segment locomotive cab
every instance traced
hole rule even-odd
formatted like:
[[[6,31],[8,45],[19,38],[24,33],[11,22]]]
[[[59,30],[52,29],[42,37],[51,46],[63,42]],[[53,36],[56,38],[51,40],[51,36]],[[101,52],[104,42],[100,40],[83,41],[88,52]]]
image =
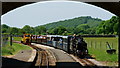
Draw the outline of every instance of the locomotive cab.
[[[26,44],[30,44],[31,42],[31,35],[29,34],[24,34],[22,39],[21,43]]]

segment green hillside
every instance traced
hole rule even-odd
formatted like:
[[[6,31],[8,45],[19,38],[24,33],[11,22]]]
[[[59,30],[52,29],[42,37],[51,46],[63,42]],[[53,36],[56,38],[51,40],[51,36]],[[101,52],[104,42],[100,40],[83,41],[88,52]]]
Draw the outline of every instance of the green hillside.
[[[89,16],[85,16],[87,17],[79,17],[75,18],[62,21],[54,22],[52,22],[48,24],[43,25],[39,25],[35,27],[32,27],[28,25],[25,25],[23,28],[11,27],[5,24],[2,24],[2,34],[11,34],[9,33],[16,35],[22,35],[24,33],[29,33],[35,35],[33,34],[38,35],[44,35],[48,34],[55,35],[66,35],[81,34],[79,35],[86,34],[91,34],[89,35],[94,34],[113,34],[118,35],[119,31],[118,33],[118,27],[120,18],[116,16],[112,16],[111,19],[103,21],[103,20],[97,18],[93,18]]]
[[[59,27],[57,26],[70,27],[76,27],[81,24],[88,24],[88,26],[93,27],[98,26],[102,20],[97,18],[93,18],[89,16],[85,16],[87,17],[80,17],[66,20],[62,21],[55,22],[44,25],[47,29],[52,28]]]

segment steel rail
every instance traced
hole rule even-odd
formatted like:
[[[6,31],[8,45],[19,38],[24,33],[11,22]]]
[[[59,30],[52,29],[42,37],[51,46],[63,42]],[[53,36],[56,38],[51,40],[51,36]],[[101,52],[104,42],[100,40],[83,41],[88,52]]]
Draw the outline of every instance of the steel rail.
[[[38,58],[41,58],[39,60],[40,62],[38,67],[41,68],[43,67],[41,66],[46,66],[44,67],[49,68],[49,57],[46,51],[36,46],[30,45],[28,46],[30,46],[35,49],[36,49],[38,54]]]
[[[82,64],[84,66],[97,66],[97,65],[93,63],[93,62],[87,59],[86,58],[82,59],[77,56],[75,56]]]

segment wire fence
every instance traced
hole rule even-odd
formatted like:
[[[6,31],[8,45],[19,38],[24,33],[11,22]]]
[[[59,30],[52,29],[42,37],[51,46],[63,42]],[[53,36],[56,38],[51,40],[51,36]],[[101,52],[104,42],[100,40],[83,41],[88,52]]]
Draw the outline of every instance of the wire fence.
[[[101,48],[107,49],[108,48],[106,42],[100,42],[88,41],[87,44],[88,42],[88,47],[89,47],[97,49],[96,48],[102,49]],[[116,47],[112,45],[114,45],[113,41],[112,43],[109,43],[111,47],[111,48],[115,48]]]
[[[109,43],[111,48],[114,49],[116,49],[118,52],[118,39],[116,38],[109,38],[111,39],[107,38],[109,39],[105,38],[106,39],[102,38],[101,39],[95,38],[97,39],[93,38],[95,39],[85,39],[85,40],[87,44],[88,49],[89,48],[96,49],[101,51],[102,50],[109,50],[109,48],[107,44],[105,43],[108,42]]]

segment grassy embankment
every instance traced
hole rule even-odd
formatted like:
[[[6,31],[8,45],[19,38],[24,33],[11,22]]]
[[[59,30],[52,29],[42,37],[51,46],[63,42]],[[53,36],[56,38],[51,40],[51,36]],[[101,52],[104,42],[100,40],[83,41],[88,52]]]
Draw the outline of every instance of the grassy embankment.
[[[104,38],[102,37],[98,38],[92,37],[94,38],[90,37],[92,38],[85,38],[83,39],[87,42],[88,46],[89,54],[91,54],[94,58],[95,56],[96,60],[101,61],[103,61],[107,63],[106,65],[111,65],[112,66],[116,65],[116,64],[118,61],[118,38]],[[109,54],[105,51],[110,49],[108,48],[106,42],[110,42],[109,43],[112,48],[117,50],[116,53],[117,54]]]
[[[13,43],[12,42],[12,46],[10,46],[10,42],[8,41],[5,47],[2,47],[2,56],[4,56],[13,55],[17,53],[21,50],[27,50],[32,49],[30,47],[23,44]],[[19,41],[22,39],[19,37],[20,38],[14,37],[14,40]]]

